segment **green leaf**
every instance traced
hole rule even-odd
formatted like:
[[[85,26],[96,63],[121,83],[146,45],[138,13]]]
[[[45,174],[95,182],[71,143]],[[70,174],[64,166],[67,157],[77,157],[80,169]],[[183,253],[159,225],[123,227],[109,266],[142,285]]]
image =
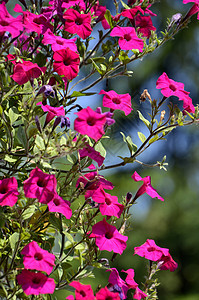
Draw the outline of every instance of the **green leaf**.
[[[132,141],[131,137],[129,136],[125,137],[124,133],[122,132],[120,132],[123,137],[123,140],[126,144],[127,142],[127,145],[131,155],[132,155],[137,151],[137,147]]]
[[[18,129],[17,134],[18,139],[26,150],[27,146],[27,140],[24,128],[20,125]]]
[[[59,218],[58,219],[55,215],[51,214],[49,218],[49,221],[52,226],[53,224],[53,228],[54,227],[60,231],[62,230],[62,224]]]
[[[2,101],[6,100],[14,91],[17,87],[18,89],[18,85],[14,85],[9,91],[10,92],[8,92],[2,97]]]
[[[94,61],[95,60],[91,59],[93,67],[95,68],[100,75],[103,75],[104,73],[98,66]]]
[[[15,107],[11,107],[13,108],[10,108],[8,114],[10,119],[11,125],[18,119],[19,115],[19,114],[16,108]]]
[[[91,63],[92,63],[92,60],[95,62],[102,63],[105,61],[105,57],[94,57],[91,59],[87,59],[89,60],[86,62]]]
[[[121,0],[120,1],[124,8],[129,9],[131,8]]]
[[[40,150],[44,150],[45,148],[44,142],[41,136],[37,135],[35,141],[35,143]]]
[[[104,157],[106,157],[106,150],[101,142],[99,141],[95,147],[95,150],[99,152],[100,152],[100,154]]]
[[[112,16],[109,10],[107,9],[104,15],[104,16],[111,28],[113,28],[114,27],[113,23]]]
[[[150,124],[151,125],[149,121],[145,118],[144,117],[140,111],[138,110],[139,119],[144,122],[145,125],[149,128],[150,128]]]
[[[131,157],[127,157],[117,156],[120,158],[124,161],[125,164],[129,163],[133,163],[135,160],[135,159]]]
[[[19,239],[20,236],[18,232],[16,232],[12,234],[9,238],[9,240],[12,251],[14,251],[16,243],[20,240]]]
[[[155,142],[155,141],[159,139],[159,137],[157,133],[156,135],[149,140],[149,144],[151,144]]]
[[[140,132],[138,132],[138,136],[140,139],[143,144],[146,140],[146,138],[144,134]]]
[[[76,91],[74,91],[70,96],[70,98],[76,97],[87,96],[95,95],[97,93],[92,92],[88,92],[84,93]]]
[[[25,220],[31,217],[34,213],[36,209],[35,205],[30,205],[22,214],[21,216],[23,220]]]

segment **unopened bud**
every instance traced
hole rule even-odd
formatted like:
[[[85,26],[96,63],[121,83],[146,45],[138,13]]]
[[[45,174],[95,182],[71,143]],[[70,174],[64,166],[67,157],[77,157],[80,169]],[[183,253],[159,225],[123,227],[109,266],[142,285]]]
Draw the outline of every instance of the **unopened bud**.
[[[35,118],[35,122],[38,129],[41,134],[42,132],[42,130],[41,125],[39,119],[39,118],[37,115]]]
[[[145,99],[149,99],[149,101],[152,101],[150,94],[149,94],[147,89],[145,89],[141,95],[140,97],[140,101],[143,102],[147,100]]]
[[[161,111],[160,121],[161,123],[164,119],[166,111],[164,109],[163,111]]]
[[[128,192],[126,195],[126,202],[129,203],[131,201],[132,197],[132,193]]]

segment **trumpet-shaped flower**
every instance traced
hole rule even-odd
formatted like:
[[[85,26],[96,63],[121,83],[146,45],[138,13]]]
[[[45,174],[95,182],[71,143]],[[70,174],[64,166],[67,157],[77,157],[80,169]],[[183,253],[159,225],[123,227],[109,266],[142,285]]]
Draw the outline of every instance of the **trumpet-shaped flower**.
[[[148,239],[147,240],[143,245],[134,248],[134,254],[136,254],[140,256],[150,260],[153,261],[159,261],[162,257],[162,255],[167,256],[169,255],[169,249],[160,247],[155,244],[154,240]]]
[[[102,215],[109,216],[115,216],[119,219],[124,209],[124,205],[123,205],[118,202],[118,198],[117,196],[113,196],[103,191],[102,192],[104,195],[104,202],[100,204],[99,208]]]
[[[89,300],[87,299],[92,300],[94,300],[95,299],[92,289],[90,285],[86,285],[82,284],[81,283],[77,281],[74,281],[69,284],[69,285],[73,287],[74,289],[75,287],[75,299],[78,300],[84,300],[82,299]]]
[[[142,300],[140,299],[145,299],[148,295],[141,290],[137,287],[136,286],[135,292],[133,296],[133,299]]]
[[[21,273],[17,275],[17,280],[20,285],[21,285],[23,290],[26,295],[32,295],[49,294],[53,294],[55,289],[55,283],[53,278],[49,278],[42,273],[39,272],[37,273],[32,272],[25,269]]]
[[[48,203],[53,198],[56,193],[56,188],[57,184],[56,180],[55,175],[50,175],[45,173],[37,167],[31,171],[28,179],[24,181],[24,190],[25,196],[31,198],[35,199],[36,198],[42,203]]]
[[[22,255],[24,255],[23,259],[23,263],[26,269],[36,270],[39,271],[43,271],[49,274],[52,272],[54,266],[55,256],[47,251],[40,248],[38,244],[34,241],[31,242],[25,246],[21,252]]]
[[[76,186],[77,188],[79,185],[83,185],[85,190],[96,190],[100,187],[105,189],[112,190],[114,186],[113,185],[110,181],[106,180],[102,175],[100,175],[96,172],[90,172],[86,174],[84,174],[84,177],[82,176],[81,175],[77,181]]]
[[[113,109],[113,110],[118,109],[124,111],[125,115],[126,115],[130,114],[132,110],[131,105],[131,98],[130,94],[118,94],[113,90],[107,92],[103,90],[101,90],[99,94],[104,94],[103,101],[103,106],[106,107]]]
[[[153,198],[157,197],[159,200],[164,201],[164,200],[157,192],[152,186],[151,183],[151,177],[149,176],[147,176],[143,178],[135,171],[133,175],[130,177],[132,177],[134,181],[138,182],[139,181],[143,181],[143,185],[139,188],[134,198],[134,201],[143,194],[146,193],[151,197]]]
[[[115,226],[113,226],[106,222],[105,218],[101,221],[95,224],[92,228],[92,232],[89,237],[91,238],[95,238],[96,244],[98,246],[99,250],[106,250],[110,252],[113,251],[114,253],[118,253],[121,255],[126,248],[126,242],[129,238],[126,236],[121,235],[118,231]]]
[[[121,299],[125,299],[127,298],[128,286],[124,280],[120,277],[118,272],[116,268],[111,268],[107,270],[107,272],[111,272],[109,277],[108,281],[110,285],[109,290],[114,291],[118,291],[119,294]]]
[[[96,300],[119,300],[121,299],[118,293],[113,292],[109,291],[109,290],[106,286],[105,288],[101,288],[96,294]]]
[[[53,107],[49,105],[43,105],[42,102],[38,102],[37,105],[41,105],[41,107],[44,112],[48,112],[46,117],[45,124],[46,125],[56,116],[63,116],[65,115],[65,111],[63,107],[64,106],[58,107]]]
[[[104,126],[106,122],[106,118],[105,115],[101,114],[98,113],[94,111],[89,107],[86,108],[81,110],[80,112],[76,113],[78,116],[79,117],[75,119],[74,124],[74,129],[83,135],[87,135],[97,141],[101,138],[104,133]]]
[[[20,17],[15,18],[11,16],[8,12],[6,7],[5,2],[4,2],[0,4],[0,35],[4,34],[5,32],[9,32],[12,36],[13,38],[17,37],[20,33],[20,31],[23,31],[23,26],[22,21]]]
[[[54,35],[52,31],[48,29],[44,35],[42,42],[45,46],[46,45],[50,44],[54,52],[60,50],[64,49],[68,47],[71,50],[75,52],[77,52],[77,47],[75,43],[76,39],[77,38],[71,39],[66,39],[59,36]]]
[[[101,153],[97,151],[87,143],[86,144],[84,148],[79,150],[80,157],[83,158],[88,156],[89,157],[94,160],[98,163],[98,166],[101,166],[102,165],[105,158],[100,154]]]
[[[83,39],[85,39],[90,36],[91,32],[92,32],[91,23],[91,17],[90,13],[86,14],[80,14],[78,11],[71,8],[70,8],[66,10],[63,16],[63,17],[65,20],[65,30],[70,33],[72,34],[76,34],[82,38]]]
[[[138,33],[142,33],[142,35],[148,38],[151,36],[151,31],[155,31],[156,29],[153,25],[152,21],[150,16],[143,16],[137,15],[135,18],[135,23],[136,27],[138,27],[137,31]]]
[[[52,200],[47,203],[49,211],[52,212],[57,212],[62,214],[67,218],[65,219],[70,219],[72,215],[72,211],[70,207],[70,202],[61,198],[57,193]]]
[[[189,92],[185,91],[184,88],[184,84],[180,82],[177,82],[169,78],[165,72],[158,78],[156,85],[156,89],[161,89],[161,93],[166,97],[175,96],[179,98],[179,100],[182,100],[183,102],[183,108],[189,112],[192,113],[196,112],[195,111],[195,109],[192,103],[192,99],[189,96]]]
[[[55,52],[53,56],[54,61],[53,65],[54,71],[58,73],[60,75],[64,75],[64,76],[67,80],[71,80],[75,78],[78,74],[79,70],[80,59],[78,54],[68,48],[64,49],[62,49]]]
[[[144,44],[143,40],[137,37],[135,30],[135,28],[131,27],[123,27],[117,26],[111,31],[110,36],[115,37],[115,36],[119,37],[119,39],[118,43],[121,49],[124,50],[131,50],[136,49],[140,51],[141,53],[143,50]]]
[[[6,206],[4,205],[11,206],[11,207],[17,202],[19,193],[18,190],[18,185],[17,181],[15,177],[10,177],[12,178],[5,178],[1,180],[0,181],[0,206]]]
[[[32,61],[24,61],[21,63],[19,62],[15,63],[13,73],[10,77],[16,82],[20,85],[24,84],[29,81],[32,82],[34,78],[38,78],[43,72],[42,68],[41,68],[35,63],[30,62]]]

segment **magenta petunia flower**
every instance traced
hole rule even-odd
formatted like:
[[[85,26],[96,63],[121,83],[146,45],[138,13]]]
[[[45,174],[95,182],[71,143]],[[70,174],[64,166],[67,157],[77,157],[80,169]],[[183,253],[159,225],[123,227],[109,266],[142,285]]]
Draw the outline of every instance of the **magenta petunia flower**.
[[[137,37],[135,30],[135,28],[131,27],[123,27],[117,26],[111,31],[110,36],[114,37],[118,35],[119,39],[118,44],[122,50],[129,50],[138,49],[141,53],[143,50],[144,44],[143,40]]]
[[[147,259],[151,260],[152,261],[158,261],[161,259],[162,255],[167,256],[169,255],[169,249],[165,248],[162,248],[156,245],[154,240],[148,239],[147,240],[143,245],[134,248],[134,255],[136,254]]]
[[[85,176],[80,176],[77,181],[76,186],[77,187],[78,187],[80,183],[84,185],[84,189],[89,190],[95,190],[99,188],[100,187],[105,189],[112,190],[114,187],[112,183],[104,178],[104,176],[98,174],[98,172],[90,172],[86,174],[83,175]]]
[[[24,84],[29,81],[32,82],[34,78],[38,78],[43,72],[42,68],[41,68],[35,63],[30,62],[32,61],[24,61],[21,63],[19,62],[15,63],[13,73],[10,77],[16,82],[20,85]]]
[[[153,25],[152,21],[150,16],[143,16],[137,15],[135,18],[135,23],[137,30],[138,33],[142,33],[142,35],[148,38],[151,36],[151,31],[155,31],[156,29]]]
[[[189,18],[193,15],[197,13],[198,13],[197,18],[199,21],[199,0],[183,0],[183,3],[186,4],[191,2],[194,3],[192,7],[189,9],[188,13],[187,13],[185,18]]]
[[[20,17],[15,18],[11,16],[8,12],[6,7],[5,2],[4,2],[0,4],[0,33],[1,35],[5,33],[7,31],[11,34],[13,38],[17,37],[20,33],[20,31],[23,31],[23,26],[22,21]]]
[[[17,280],[20,285],[21,285],[23,290],[26,295],[32,295],[49,294],[53,294],[55,289],[55,283],[53,278],[49,278],[42,273],[38,272],[39,273],[35,273],[27,270],[22,270],[21,274],[18,274],[17,276]]]
[[[96,300],[119,300],[121,299],[118,293],[113,292],[109,291],[107,287],[103,288],[101,288],[96,294]]]
[[[143,194],[146,193],[151,197],[153,198],[157,197],[159,200],[164,201],[164,200],[157,192],[152,186],[151,183],[151,177],[149,176],[147,176],[143,178],[135,171],[133,175],[130,177],[132,177],[134,181],[138,182],[139,181],[143,181],[143,185],[139,188],[134,198],[134,201]]]
[[[80,59],[78,54],[68,48],[60,50],[59,50],[54,53],[53,57],[54,61],[53,65],[54,71],[58,73],[60,75],[64,75],[64,76],[67,80],[71,80],[75,78],[78,74],[79,70]]]
[[[10,177],[12,178],[5,178],[1,180],[0,181],[0,206],[11,206],[11,207],[17,202],[19,193],[18,190],[18,185],[17,181],[15,177]]]
[[[192,113],[196,112],[195,111],[195,109],[192,103],[192,99],[189,96],[189,92],[185,91],[184,88],[184,84],[180,82],[177,82],[169,78],[165,72],[157,79],[156,86],[157,89],[161,89],[161,93],[166,97],[175,96],[179,98],[179,100],[182,100],[183,102],[183,108],[189,112]]]
[[[135,17],[137,13],[141,13],[144,14],[144,10],[139,6],[135,6],[137,7],[134,7],[130,9],[124,9],[121,14],[121,15],[130,19],[134,20],[134,16]]]
[[[170,270],[171,272],[175,271],[178,266],[179,265],[175,262],[170,254],[166,255],[168,256],[162,255],[162,256],[158,262],[158,266],[160,270]]]
[[[88,12],[88,14],[82,14],[78,12],[78,11],[71,8],[70,8],[66,10],[63,16],[63,17],[65,20],[65,30],[70,33],[72,34],[76,34],[82,38],[83,39],[85,39],[90,36],[91,32],[92,32],[91,23],[91,16]]]
[[[141,290],[137,287],[136,287],[134,295],[133,294],[133,299],[142,300],[140,299],[144,299],[149,296]]]
[[[85,148],[79,150],[80,157],[83,158],[88,156],[89,157],[95,161],[97,162],[99,167],[102,165],[105,158],[100,154],[101,153],[97,151],[87,143],[86,142]]]
[[[99,250],[106,250],[110,252],[113,251],[114,253],[118,253],[121,255],[126,248],[126,242],[129,238],[126,236],[121,235],[118,231],[115,226],[113,226],[106,222],[105,218],[101,221],[95,224],[92,228],[92,232],[89,237],[91,238],[95,238],[96,245],[98,246]]]
[[[90,285],[86,285],[82,284],[81,283],[77,281],[74,281],[69,284],[69,285],[75,288],[75,298],[79,300],[85,299],[86,300],[93,300],[95,299],[92,289]]]
[[[74,113],[78,115],[78,118],[75,119],[74,124],[74,129],[83,135],[87,135],[97,141],[104,135],[104,126],[106,122],[106,118],[105,115],[100,114],[94,111],[89,107],[86,108],[81,110],[80,112],[76,113]]]
[[[52,199],[56,193],[56,188],[57,184],[56,180],[55,175],[50,175],[45,173],[37,167],[31,171],[28,179],[24,181],[24,192],[26,197],[35,199],[36,198],[42,203],[47,203],[52,200]]]
[[[72,215],[72,211],[70,207],[70,202],[61,198],[57,193],[52,200],[47,203],[49,211],[52,212],[57,212],[62,214],[67,218],[65,219],[70,219]]]
[[[126,271],[122,270],[122,272],[128,273],[127,274],[125,281],[129,289],[132,288],[130,289],[134,289],[138,287],[138,284],[135,282],[134,277],[135,274],[134,269],[129,269]]]
[[[128,286],[122,278],[120,277],[118,272],[116,268],[111,268],[107,270],[107,272],[111,272],[109,277],[108,282],[110,283],[111,287],[108,289],[115,292],[116,288],[117,289],[120,295],[121,299],[125,299],[127,298]]]
[[[35,105],[41,105],[41,107],[44,112],[48,112],[46,118],[45,123],[44,127],[45,126],[56,116],[63,116],[65,115],[65,111],[63,107],[64,106],[58,107],[53,107],[49,105],[43,105],[42,102],[39,102]]]
[[[82,10],[85,10],[86,6],[85,5],[84,0],[61,0],[60,3],[61,1],[61,6],[62,8],[67,9],[71,7],[80,6],[78,7]],[[53,0],[49,1],[50,6],[51,5],[56,5],[54,4],[58,1],[56,0]]]
[[[77,52],[77,47],[75,43],[76,39],[77,38],[71,39],[66,39],[59,36],[54,35],[52,31],[48,29],[45,33],[42,42],[45,46],[46,45],[50,44],[54,52],[60,50],[67,48],[71,48],[69,49],[73,51],[76,52]]]
[[[27,269],[35,270],[39,271],[43,271],[47,273],[49,275],[52,271],[54,266],[55,256],[47,251],[40,248],[38,244],[34,241],[31,242],[25,246],[21,252],[22,255],[24,255],[23,260],[24,267]]]
[[[86,199],[91,199],[95,202],[101,204],[99,203],[104,203],[105,199],[104,191],[102,187],[100,185],[98,188],[91,190],[87,190],[85,194],[85,199],[88,200]]]
[[[102,215],[109,216],[115,216],[119,219],[124,209],[124,205],[123,205],[118,202],[118,198],[117,196],[113,196],[103,191],[102,191],[104,195],[104,202],[100,204],[99,208]],[[94,198],[93,200],[95,201]]]
[[[126,115],[130,114],[132,110],[131,105],[131,98],[130,94],[118,94],[113,90],[107,92],[103,90],[101,90],[99,94],[104,94],[103,101],[103,106],[106,107],[110,108],[114,110],[118,109],[124,111],[125,115]]]

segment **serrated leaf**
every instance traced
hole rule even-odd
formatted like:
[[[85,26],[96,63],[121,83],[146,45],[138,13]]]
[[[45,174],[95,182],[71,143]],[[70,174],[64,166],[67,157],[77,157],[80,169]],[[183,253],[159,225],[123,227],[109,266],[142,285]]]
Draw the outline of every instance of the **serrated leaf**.
[[[138,132],[138,136],[140,139],[143,144],[146,140],[146,138],[144,134],[140,132]]]
[[[142,114],[142,113],[138,110],[139,119],[149,128],[150,128],[150,123]]]

